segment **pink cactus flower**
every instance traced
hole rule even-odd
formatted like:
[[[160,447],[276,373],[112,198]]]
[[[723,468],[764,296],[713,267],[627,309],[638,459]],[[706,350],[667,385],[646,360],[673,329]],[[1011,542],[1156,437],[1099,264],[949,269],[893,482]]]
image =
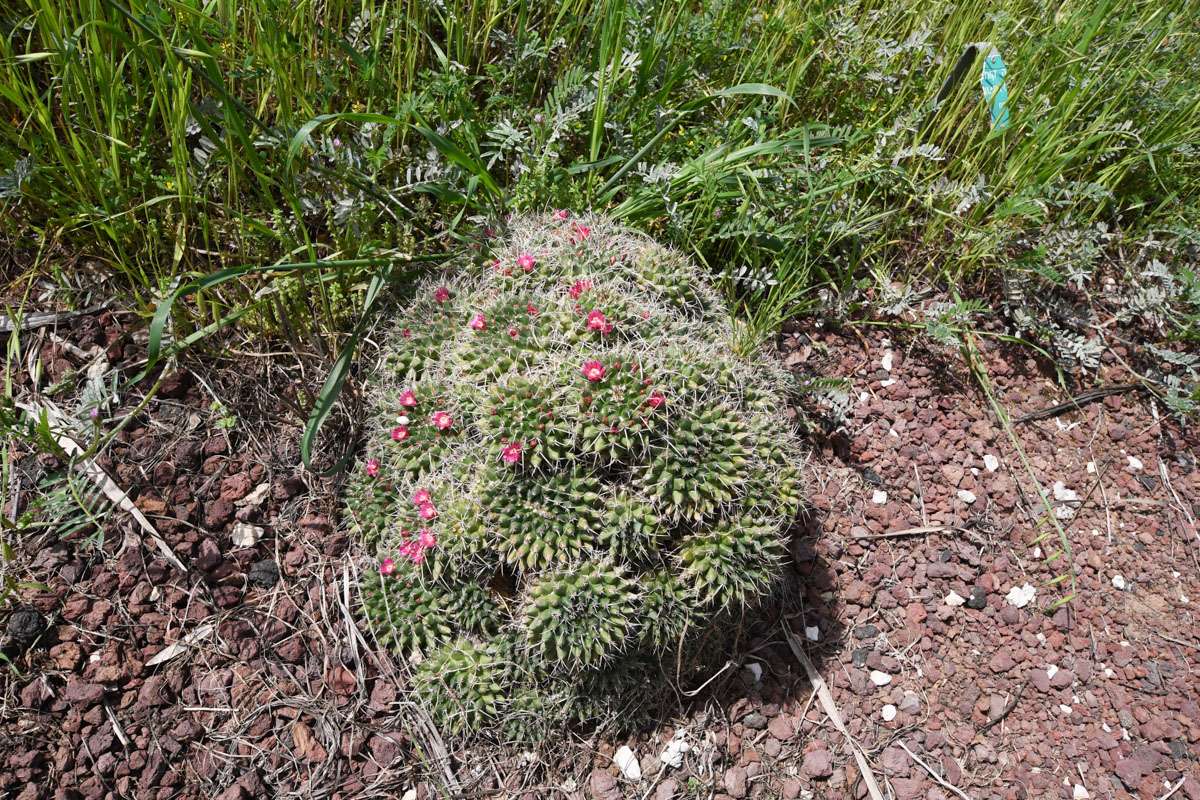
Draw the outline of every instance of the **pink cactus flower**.
[[[519,442],[513,442],[502,449],[502,460],[508,463],[515,463],[519,461],[521,457],[521,451],[522,447]]]
[[[429,503],[424,503],[419,508],[419,515],[424,519],[432,519],[437,517],[438,513],[435,507]]]
[[[519,330],[515,327],[510,327],[508,330],[508,335],[514,340],[519,337]]]
[[[437,542],[437,537],[430,531],[423,528],[420,532],[418,540],[422,547],[426,549],[436,546]]]
[[[604,365],[599,361],[588,361],[583,365],[582,372],[585,377],[590,381],[595,382],[602,380],[606,373]]]
[[[520,255],[517,260],[518,265],[525,271],[527,272],[531,271],[534,266],[536,261],[533,255],[527,252]]]
[[[431,493],[426,489],[420,489],[413,495],[413,503],[419,506],[431,503]]]
[[[607,322],[602,312],[598,310],[593,310],[588,314],[587,323],[588,330],[601,330],[606,326]]]
[[[382,560],[379,569],[380,573],[385,576],[389,576],[393,574],[395,570],[395,560],[389,557]]]
[[[470,321],[470,327],[479,331],[486,331],[486,319],[484,314],[478,314]]]
[[[658,408],[664,404],[666,400],[665,396],[660,393],[652,393],[647,402],[653,408]]]
[[[587,226],[583,226],[576,224],[576,229],[580,239],[581,240],[587,239],[590,235],[592,229]]]
[[[574,299],[578,299],[584,292],[593,288],[591,280],[579,280],[569,290],[570,296]]]
[[[380,465],[378,461],[374,459],[367,459],[365,467],[367,475],[373,478],[377,477],[378,475]]]
[[[412,334],[410,329],[406,328],[402,330],[402,334],[403,338],[407,339],[411,338]]]
[[[438,430],[445,430],[451,427],[453,423],[453,418],[446,411],[438,411],[433,415],[432,420],[433,423]]]
[[[418,402],[417,398],[412,390],[407,390],[401,395],[400,400],[401,405],[411,408],[416,406]]]
[[[558,221],[562,221],[567,219],[569,215],[568,211],[564,209],[554,211],[554,219]]]
[[[425,557],[423,550],[418,549],[413,551],[409,556],[410,561],[414,564],[420,565],[424,561]]]
[[[442,305],[451,298],[447,287],[442,286],[435,292],[434,297],[435,301]]]
[[[537,308],[533,304],[529,303],[531,304],[527,304],[526,310],[529,315],[533,316],[537,314],[538,312]]]
[[[392,437],[393,441],[404,441],[410,436],[407,426],[400,425],[392,430]]]

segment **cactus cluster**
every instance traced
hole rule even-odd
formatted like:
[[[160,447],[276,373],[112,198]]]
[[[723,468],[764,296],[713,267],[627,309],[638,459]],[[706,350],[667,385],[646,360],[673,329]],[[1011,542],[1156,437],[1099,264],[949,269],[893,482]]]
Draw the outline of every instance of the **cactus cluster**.
[[[377,421],[365,463],[350,482],[349,509],[359,533],[379,552],[363,586],[364,611],[379,642],[396,648],[415,665],[413,691],[448,733],[537,740],[568,721],[600,722],[650,709],[689,668],[718,653],[733,615],[762,597],[773,581],[784,550],[785,529],[803,498],[794,444],[779,411],[779,371],[767,365],[745,363],[729,350],[730,321],[722,305],[683,257],[602,219],[576,220],[562,213],[516,220],[488,263],[432,276],[414,289],[414,296],[386,341],[372,392]]]

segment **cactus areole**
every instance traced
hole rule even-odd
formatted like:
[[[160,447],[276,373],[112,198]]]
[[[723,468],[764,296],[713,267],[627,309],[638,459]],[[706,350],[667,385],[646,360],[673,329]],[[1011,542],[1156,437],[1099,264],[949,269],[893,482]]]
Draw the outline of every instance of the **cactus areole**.
[[[726,310],[683,256],[601,218],[578,221],[549,215],[515,220],[488,263],[434,276],[417,286],[386,341],[374,382],[372,438],[348,490],[351,519],[378,559],[365,570],[364,609],[377,641],[395,648],[415,666],[414,692],[446,732],[533,742],[568,723],[628,722],[666,696],[668,682],[688,679],[687,666],[703,663],[743,609],[760,600],[778,574],[786,525],[797,515],[802,497],[795,443],[782,416],[777,367],[740,360],[729,347],[731,324]]]

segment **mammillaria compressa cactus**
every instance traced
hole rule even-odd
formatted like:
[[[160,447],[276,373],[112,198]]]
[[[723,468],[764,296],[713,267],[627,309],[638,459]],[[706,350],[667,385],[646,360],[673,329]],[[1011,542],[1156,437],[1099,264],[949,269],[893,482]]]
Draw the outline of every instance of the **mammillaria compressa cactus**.
[[[729,315],[682,256],[602,220],[575,220],[561,211],[551,217],[517,220],[489,266],[432,277],[422,284],[385,345],[375,393],[378,421],[366,463],[351,483],[350,509],[363,535],[378,547],[379,567],[371,569],[364,589],[365,611],[378,638],[413,658],[418,696],[449,732],[491,732],[507,739],[535,739],[569,719],[593,720],[661,695],[666,681],[678,679],[687,654],[711,650],[714,631],[769,588],[784,549],[783,532],[802,500],[793,442],[779,413],[778,374],[768,366],[746,364],[728,349]]]

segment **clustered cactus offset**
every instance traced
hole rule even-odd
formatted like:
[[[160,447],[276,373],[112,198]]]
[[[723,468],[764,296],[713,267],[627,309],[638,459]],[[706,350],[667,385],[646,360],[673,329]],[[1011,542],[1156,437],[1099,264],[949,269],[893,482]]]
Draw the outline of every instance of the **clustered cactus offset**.
[[[489,265],[431,277],[421,285],[384,348],[375,397],[378,419],[366,463],[351,482],[350,510],[363,536],[378,547],[379,561],[364,585],[364,608],[378,639],[399,649],[415,663],[414,691],[448,733],[490,733],[511,740],[536,740],[569,720],[602,722],[647,707],[721,638],[722,623],[761,597],[772,582],[784,549],[783,531],[802,501],[794,444],[779,413],[778,372],[766,365],[750,365],[732,355],[728,314],[683,257],[602,219],[576,220],[561,211],[549,217],[517,219]]]

